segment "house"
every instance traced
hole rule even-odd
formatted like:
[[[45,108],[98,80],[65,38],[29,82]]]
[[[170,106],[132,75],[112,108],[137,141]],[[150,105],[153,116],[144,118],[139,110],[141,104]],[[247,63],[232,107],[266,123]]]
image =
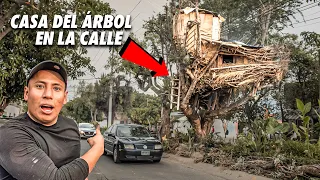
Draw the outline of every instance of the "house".
[[[190,65],[184,69],[189,77],[188,81],[190,82],[200,76],[201,78],[194,89],[195,94],[190,97],[199,100],[197,109],[201,108],[209,110],[215,110],[230,103],[231,97],[241,94],[247,94],[248,88],[251,96],[255,96],[257,91],[281,80],[287,70],[290,57],[289,51],[283,46],[255,46],[232,40],[223,40],[221,37],[221,24],[226,20],[218,14],[204,9],[192,8],[186,8],[181,10],[174,16],[173,31],[173,37],[176,44],[184,48],[191,61]],[[171,96],[180,97],[180,83],[174,83],[173,89],[179,90],[172,90]],[[171,98],[171,102],[178,104],[179,98]],[[172,78],[180,82],[178,74]],[[207,73],[201,75],[202,70]]]

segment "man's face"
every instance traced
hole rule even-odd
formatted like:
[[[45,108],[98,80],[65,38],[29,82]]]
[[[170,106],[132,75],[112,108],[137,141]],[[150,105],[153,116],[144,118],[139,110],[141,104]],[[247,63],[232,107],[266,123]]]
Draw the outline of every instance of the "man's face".
[[[27,102],[28,108],[28,112],[32,119],[46,126],[50,126],[56,123],[59,113],[63,106],[67,101],[67,93],[66,89],[65,84],[62,77],[57,73],[53,71],[45,70],[41,70],[34,75],[30,80],[28,86],[24,90],[24,98]]]

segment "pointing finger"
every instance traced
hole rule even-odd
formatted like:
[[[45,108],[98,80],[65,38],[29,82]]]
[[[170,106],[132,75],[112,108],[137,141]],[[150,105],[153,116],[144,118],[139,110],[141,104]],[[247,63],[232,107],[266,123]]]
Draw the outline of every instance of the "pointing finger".
[[[96,126],[96,134],[101,134],[100,127],[100,125],[98,123]]]

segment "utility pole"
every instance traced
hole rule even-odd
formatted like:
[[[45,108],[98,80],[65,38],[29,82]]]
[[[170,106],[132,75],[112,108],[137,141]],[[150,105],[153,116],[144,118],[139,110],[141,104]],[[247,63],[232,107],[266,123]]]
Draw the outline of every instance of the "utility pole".
[[[319,89],[319,94],[318,99],[320,99],[320,73],[318,69],[318,81],[319,85],[318,89],[319,87],[318,91]],[[320,66],[320,48],[318,45],[318,58],[319,68]],[[320,41],[319,44],[320,46]]]
[[[111,125],[112,121],[112,110],[113,94],[113,62],[110,62],[111,64],[111,72],[110,87],[109,103],[108,118],[108,126],[109,128],[112,124]],[[112,61],[113,61],[114,54],[114,50],[112,47],[111,60]]]

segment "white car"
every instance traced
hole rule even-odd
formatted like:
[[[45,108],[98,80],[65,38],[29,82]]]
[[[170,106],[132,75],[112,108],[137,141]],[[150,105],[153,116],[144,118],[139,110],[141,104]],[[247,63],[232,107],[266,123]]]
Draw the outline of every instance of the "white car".
[[[79,123],[79,129],[80,137],[83,138],[88,138],[93,137],[96,133],[96,129],[94,125],[90,123]]]

